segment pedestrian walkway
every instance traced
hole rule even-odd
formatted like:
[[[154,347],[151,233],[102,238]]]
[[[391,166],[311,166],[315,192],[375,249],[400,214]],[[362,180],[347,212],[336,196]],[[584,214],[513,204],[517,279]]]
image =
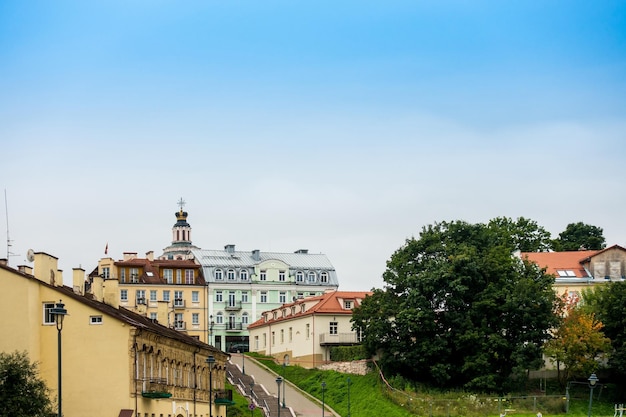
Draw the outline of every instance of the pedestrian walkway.
[[[241,393],[250,398],[252,390],[256,406],[263,408],[266,417],[322,417],[322,405],[320,401],[299,389],[288,381],[283,381],[280,388],[280,406],[278,395],[278,386],[276,380],[279,375],[269,370],[252,358],[248,356],[243,357],[243,354],[231,353],[231,359],[227,369],[230,383],[239,387]],[[341,417],[326,405],[324,415],[326,417]]]

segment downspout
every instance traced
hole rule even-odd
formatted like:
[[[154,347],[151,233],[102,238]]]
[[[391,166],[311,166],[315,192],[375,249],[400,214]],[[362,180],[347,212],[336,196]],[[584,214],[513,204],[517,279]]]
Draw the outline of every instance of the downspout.
[[[313,364],[313,368],[315,368],[315,313],[313,313],[312,316],[312,338],[311,336],[312,342],[312,351],[313,355],[312,356]]]
[[[197,346],[193,353],[193,358],[194,380],[193,401],[193,414],[195,417],[196,413],[196,403],[197,399],[196,397],[198,384],[197,383],[197,373],[196,360],[196,356],[200,349]]]
[[[142,331],[136,328],[133,338],[133,345],[134,357],[133,366],[134,370],[133,374],[134,388],[135,408],[134,412],[136,417],[138,410],[138,401],[137,394],[138,396],[137,387],[137,375],[138,371],[137,364],[138,360],[137,351],[137,340],[138,332]]]

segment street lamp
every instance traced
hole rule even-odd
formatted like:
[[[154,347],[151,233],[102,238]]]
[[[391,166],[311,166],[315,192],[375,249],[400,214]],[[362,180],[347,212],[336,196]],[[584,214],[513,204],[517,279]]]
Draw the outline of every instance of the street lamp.
[[[287,383],[283,384],[283,396],[282,407],[285,408],[286,406],[285,400],[286,396],[285,395],[285,390],[286,384]],[[284,380],[285,378],[286,363],[284,362],[283,362],[282,367],[283,372],[282,376]]]
[[[62,338],[61,334],[63,326],[63,321],[66,314],[67,316],[67,311],[64,307],[64,305],[61,300],[60,300],[50,312],[54,317],[58,334],[58,417],[62,417],[62,349]]]
[[[588,417],[591,417],[592,404],[593,396],[593,391],[595,387],[595,386],[599,379],[597,377],[595,373],[592,373],[590,377],[588,379],[588,383],[590,390],[589,404],[588,413]]]
[[[214,326],[213,315],[210,315],[209,330],[209,344],[212,345],[213,345],[213,330]]]
[[[281,411],[280,402],[280,390],[281,384],[283,381],[282,376],[281,378],[280,376],[276,378],[276,381],[278,390],[278,417],[280,417],[280,409]]]
[[[245,353],[243,348],[243,344],[242,342],[242,347],[241,351],[242,357],[242,372],[244,376],[245,374]],[[241,336],[241,341],[244,342],[245,340],[245,336]]]
[[[347,377],[347,392],[348,410],[348,416],[346,417],[350,417],[350,388],[351,382],[352,382],[350,377]]]
[[[214,356],[211,355],[210,354],[206,360],[207,365],[208,363],[209,371],[209,407],[210,417],[212,417],[212,399],[213,395],[212,388],[212,371],[214,366],[215,360]]]
[[[325,381],[324,380],[321,384],[322,390],[322,417],[324,417],[325,413],[325,404],[324,397],[326,385]]]

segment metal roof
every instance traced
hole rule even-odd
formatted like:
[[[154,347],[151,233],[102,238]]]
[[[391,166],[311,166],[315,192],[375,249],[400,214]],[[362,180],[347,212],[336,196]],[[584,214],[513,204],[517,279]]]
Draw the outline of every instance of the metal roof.
[[[258,260],[254,257],[253,252],[218,250],[191,250],[197,262],[204,267],[214,267],[253,268],[257,265],[263,262],[273,260],[281,261],[288,265],[293,270],[318,270],[335,271],[334,267],[325,254],[298,253],[258,252]]]

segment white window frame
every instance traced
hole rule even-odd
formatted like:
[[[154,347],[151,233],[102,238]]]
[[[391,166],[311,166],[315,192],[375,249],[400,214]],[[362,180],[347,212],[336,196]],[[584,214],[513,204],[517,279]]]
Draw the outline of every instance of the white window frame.
[[[230,281],[234,281],[236,277],[236,271],[233,269],[228,269],[227,272],[227,280]]]
[[[267,291],[261,291],[260,294],[260,303],[267,303],[268,301],[268,296]]]
[[[120,292],[120,301],[123,302],[128,302],[128,290],[126,289],[121,289]]]
[[[286,303],[287,297],[286,291],[281,291],[279,294],[279,302],[283,304]]]
[[[150,290],[149,297],[150,295],[149,301],[152,302],[157,302],[158,298],[157,297],[157,290]]]
[[[199,325],[199,313],[192,313],[192,325],[197,326]]]
[[[316,273],[313,271],[308,271],[307,276],[307,281],[308,283],[312,283],[316,281]]]
[[[279,281],[284,282],[286,279],[286,272],[284,270],[280,270],[278,275],[279,279]]]
[[[214,277],[216,281],[222,281],[223,279],[223,271],[220,269],[216,269],[214,272]]]
[[[43,303],[43,324],[45,325],[49,325],[56,324],[55,318],[53,314],[52,316],[51,310],[55,308],[55,303]]]
[[[216,290],[215,293],[215,302],[223,302],[223,292],[220,290]]]
[[[192,291],[192,302],[195,303],[199,303],[199,291]]]
[[[304,273],[301,271],[297,271],[296,274],[296,282],[304,282]]]
[[[169,302],[170,300],[170,291],[168,290],[163,290],[163,301]]]
[[[328,283],[329,277],[328,272],[324,272],[326,271],[320,273],[320,282],[323,283]]]
[[[192,269],[186,269],[185,272],[185,284],[189,285],[193,285],[194,283],[194,270]]]
[[[246,269],[241,269],[239,273],[239,276],[242,281],[248,281],[249,277],[248,272]]]
[[[167,284],[172,284],[173,282],[173,270],[168,268],[163,270],[163,278]]]
[[[260,273],[260,281],[266,281],[267,279],[267,274],[266,270],[261,270]]]
[[[102,315],[93,315],[95,316],[90,316],[90,320],[89,324],[92,325],[102,325],[103,321],[103,319]]]

